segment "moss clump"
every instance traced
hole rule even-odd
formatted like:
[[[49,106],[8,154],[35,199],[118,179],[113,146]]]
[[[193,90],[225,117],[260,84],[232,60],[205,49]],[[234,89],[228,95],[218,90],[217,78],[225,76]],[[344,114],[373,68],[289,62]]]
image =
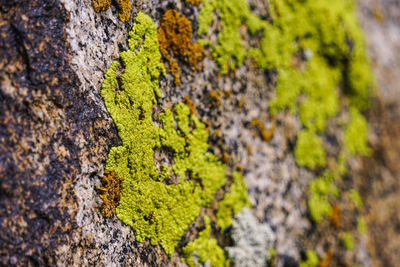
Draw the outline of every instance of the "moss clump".
[[[318,166],[324,167],[326,163],[325,156],[325,151],[322,145],[322,141],[318,135],[316,135],[314,131],[304,129],[299,132],[297,142],[295,149],[295,153],[296,161],[299,166],[304,166],[313,169]]]
[[[342,240],[342,244],[346,250],[353,250],[354,246],[354,240],[352,234],[348,232],[344,232],[343,234],[342,232],[342,237],[341,242]]]
[[[204,124],[197,118],[190,114],[189,107],[182,103],[178,104],[171,110],[166,109],[157,117],[164,127],[156,127],[151,116],[153,105],[161,94],[158,85],[159,73],[164,71],[157,36],[157,29],[150,17],[142,13],[138,13],[135,24],[129,34],[129,50],[121,53],[120,58],[124,70],[117,81],[117,72],[118,62],[114,61],[106,73],[101,92],[107,108],[116,125],[123,145],[111,148],[106,164],[106,169],[115,171],[120,177],[124,177],[120,203],[116,211],[118,218],[134,229],[137,241],[142,242],[147,239],[154,245],[159,243],[170,257],[172,255],[183,233],[191,222],[199,215],[200,207],[209,205],[213,198],[214,193],[225,184],[225,166],[212,154],[208,152],[208,133]],[[170,169],[165,165],[160,174],[154,164],[153,153],[156,148],[164,148],[173,151],[173,165]],[[179,184],[166,185],[161,181],[167,178],[171,170],[179,177]],[[195,186],[193,179],[198,181]],[[189,173],[189,179],[185,178]]]
[[[194,69],[198,69],[198,63],[204,59],[204,48],[197,42],[191,43],[192,31],[192,27],[190,22],[184,15],[173,9],[166,11],[161,19],[158,31],[158,38],[160,45],[160,50],[164,58],[168,61],[169,69],[174,78],[174,82],[177,87],[180,83],[180,68],[176,60],[172,58],[171,53],[188,64]]]
[[[310,182],[309,189],[310,194],[308,202],[308,206],[311,219],[315,222],[320,222],[324,216],[330,215],[332,211],[332,207],[329,201],[329,197],[337,197],[339,194],[339,189],[335,186],[334,181],[335,183],[335,177],[333,173],[326,171],[322,177],[319,177],[314,180]]]
[[[104,175],[102,179],[102,187],[99,188],[101,192],[100,197],[103,201],[102,205],[101,210],[102,215],[106,218],[108,218],[115,214],[116,208],[119,204],[120,200],[121,188],[122,181],[125,179],[119,177],[115,171],[105,170]]]
[[[205,229],[200,232],[197,239],[192,242],[188,243],[188,245],[182,249],[184,255],[183,260],[191,267],[195,266],[199,266],[199,263],[204,263],[208,262],[212,266],[216,266],[221,267],[226,266],[226,267],[230,266],[229,261],[225,257],[223,249],[218,245],[217,240],[211,237],[211,231],[210,220],[207,215],[204,217]]]
[[[233,179],[233,183],[230,188],[230,192],[225,194],[224,198],[219,204],[219,208],[217,214],[217,224],[220,228],[222,232],[231,226],[233,221],[232,220],[233,215],[236,214],[245,207],[250,207],[250,203],[248,198],[246,185],[241,174],[238,172],[234,172],[232,175]]]
[[[311,250],[307,250],[306,253],[306,261],[304,261],[300,262],[300,267],[317,267],[319,263],[319,259],[315,251]]]

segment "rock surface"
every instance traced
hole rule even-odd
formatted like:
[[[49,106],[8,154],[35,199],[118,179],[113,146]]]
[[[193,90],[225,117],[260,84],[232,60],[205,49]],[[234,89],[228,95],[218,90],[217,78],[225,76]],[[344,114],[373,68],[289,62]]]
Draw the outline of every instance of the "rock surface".
[[[167,266],[184,265],[179,258],[179,249],[195,238],[197,233],[204,226],[199,219],[190,225],[173,257],[169,259],[161,247],[135,241],[134,231],[115,217],[106,219],[101,216],[99,190],[108,150],[120,143],[115,126],[105,108],[100,90],[105,71],[120,52],[127,49],[127,35],[138,11],[149,14],[157,25],[165,11],[173,7],[191,19],[193,29],[197,30],[198,7],[179,0],[133,1],[131,19],[126,23],[120,22],[115,4],[106,12],[94,13],[90,0],[47,0],[13,1],[2,0],[0,4],[0,98],[2,109],[0,116],[0,265],[36,265]],[[320,244],[326,229],[330,229],[328,239],[334,239],[335,230],[323,225],[316,229],[308,218],[307,209],[308,183],[316,175],[296,165],[293,150],[296,135],[301,126],[298,118],[288,113],[282,113],[273,118],[268,115],[267,104],[274,96],[276,73],[260,71],[249,61],[233,72],[219,78],[217,66],[212,59],[205,58],[203,72],[196,73],[188,66],[181,64],[181,86],[175,87],[173,78],[169,73],[159,81],[162,97],[158,107],[170,107],[188,96],[194,103],[199,117],[209,124],[211,151],[227,164],[229,171],[240,169],[246,181],[253,214],[262,228],[271,228],[277,240],[269,243],[278,253],[277,266],[294,266],[305,257],[303,253],[310,243]],[[359,18],[365,30],[374,69],[379,82],[378,95],[382,96],[368,116],[371,124],[370,143],[375,152],[373,157],[365,159],[354,159],[350,178],[364,197],[367,222],[371,230],[347,259],[354,259],[364,266],[395,265],[400,254],[400,244],[393,238],[399,231],[395,223],[398,219],[399,201],[398,165],[400,144],[390,140],[400,140],[400,112],[398,108],[400,87],[400,39],[400,5],[395,1],[368,1],[359,2]],[[251,123],[253,118],[258,118],[269,129],[276,127],[273,137],[267,143]],[[250,0],[250,4],[259,16],[266,16],[267,1]],[[221,91],[217,105],[210,94]],[[232,240],[221,240],[227,246],[233,245]],[[316,250],[324,255],[322,243]],[[349,264],[336,259],[335,264]],[[219,25],[215,23],[212,30],[218,30]]]

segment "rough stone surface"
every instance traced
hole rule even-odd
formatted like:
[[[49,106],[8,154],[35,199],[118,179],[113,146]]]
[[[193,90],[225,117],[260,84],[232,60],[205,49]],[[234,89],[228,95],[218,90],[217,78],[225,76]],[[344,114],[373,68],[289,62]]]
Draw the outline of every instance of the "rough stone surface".
[[[399,180],[400,174],[400,111],[399,107],[400,93],[400,5],[398,1],[365,0],[359,2],[359,15],[361,24],[364,29],[374,70],[379,84],[377,101],[373,109],[369,112],[368,116],[371,127],[370,144],[374,151],[374,157],[364,159],[362,172],[358,174],[358,183],[365,202],[366,209],[365,213],[369,231],[365,241],[371,258],[371,266],[394,266],[400,261],[400,243],[397,237],[400,232],[399,224],[400,196],[399,192],[400,188]]]
[[[120,22],[115,4],[106,12],[94,13],[90,0],[42,0],[18,1],[0,0],[0,100],[2,111],[0,115],[0,265],[33,265],[168,266],[183,265],[177,253],[170,260],[161,247],[135,241],[133,230],[114,217],[105,220],[100,213],[101,200],[98,192],[108,150],[120,142],[115,127],[99,94],[104,73],[119,53],[127,48],[127,34],[134,21],[135,14],[140,11],[150,15],[157,25],[164,12],[173,7],[189,17],[196,32],[199,8],[179,0],[133,1],[132,16],[127,23]],[[192,69],[181,62],[181,86],[175,87],[170,73],[160,79],[160,87],[163,96],[157,108],[170,107],[188,96],[195,104],[198,116],[209,125],[211,151],[226,162],[230,172],[237,169],[241,170],[246,181],[254,217],[245,221],[255,229],[260,223],[271,229],[276,240],[270,242],[280,255],[277,266],[293,266],[302,259],[302,252],[312,245],[323,256],[326,243],[338,244],[334,229],[327,222],[317,227],[309,222],[307,211],[308,182],[314,177],[313,173],[297,166],[293,154],[296,135],[301,126],[297,118],[284,112],[272,118],[268,115],[267,104],[274,96],[276,73],[259,71],[250,60],[235,71],[219,78],[217,66],[210,58],[205,58],[203,72],[193,73]],[[398,209],[400,144],[392,140],[400,140],[400,112],[397,107],[400,100],[400,5],[395,1],[360,0],[359,16],[366,33],[369,50],[378,80],[380,100],[368,115],[371,123],[370,143],[375,152],[373,158],[352,160],[349,181],[340,185],[343,189],[355,184],[365,199],[365,215],[371,231],[361,240],[353,253],[347,253],[342,260],[333,261],[338,265],[347,265],[348,261],[355,260],[365,266],[395,266],[398,261],[400,244],[393,236],[398,235]],[[269,130],[276,125],[276,130],[271,140],[266,143],[251,123],[252,118],[259,118]],[[203,225],[198,219],[190,225],[177,250],[193,240]],[[251,0],[250,5],[259,16],[267,17],[267,1]],[[211,92],[221,92],[219,106],[210,97]],[[214,22],[209,35],[214,37],[220,26]],[[217,239],[226,246],[232,246],[232,240],[221,238]],[[328,125],[328,130],[333,136],[340,134]],[[342,249],[332,254],[338,258],[344,253]],[[353,224],[350,219],[343,227]],[[202,214],[211,212],[203,209]]]

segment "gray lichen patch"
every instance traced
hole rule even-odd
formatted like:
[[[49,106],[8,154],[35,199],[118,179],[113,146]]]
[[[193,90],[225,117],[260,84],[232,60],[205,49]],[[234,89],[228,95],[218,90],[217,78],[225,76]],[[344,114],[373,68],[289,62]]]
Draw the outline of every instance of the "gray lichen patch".
[[[258,223],[256,218],[252,214],[251,210],[245,208],[236,215],[235,214],[232,230],[232,237],[234,241],[234,246],[226,248],[233,265],[234,266],[248,266],[261,267],[266,266],[269,255],[268,251],[274,244],[275,236],[271,229],[268,225]]]

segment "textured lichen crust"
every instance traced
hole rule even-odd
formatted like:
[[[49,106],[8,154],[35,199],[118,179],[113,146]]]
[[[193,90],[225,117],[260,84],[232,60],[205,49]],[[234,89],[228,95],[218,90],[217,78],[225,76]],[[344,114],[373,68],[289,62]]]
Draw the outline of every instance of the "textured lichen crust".
[[[111,4],[111,0],[92,0],[92,5],[95,12],[98,12],[105,11],[109,8]]]
[[[124,178],[118,176],[115,171],[105,170],[104,175],[102,181],[103,186],[99,188],[101,192],[100,197],[103,201],[103,204],[101,210],[102,215],[106,218],[110,217],[115,214],[116,208],[119,205],[121,189],[121,185]]]
[[[191,42],[192,34],[192,28],[191,23],[184,15],[173,9],[170,10],[166,11],[161,19],[158,31],[158,37],[160,45],[160,50],[164,58],[168,61],[169,69],[174,78],[174,82],[177,87],[180,83],[180,68],[177,61],[173,58],[171,54],[180,59],[191,66],[193,70],[199,69],[198,65],[204,57],[204,49],[198,42]]]
[[[225,194],[224,198],[219,204],[219,208],[217,214],[217,223],[221,230],[221,231],[225,231],[229,227],[232,225],[233,215],[238,213],[245,207],[250,207],[250,203],[248,198],[247,193],[246,185],[241,174],[239,172],[235,172],[232,174],[234,181],[230,188],[230,192]]]
[[[219,247],[216,239],[211,236],[211,229],[210,220],[208,216],[204,216],[205,229],[200,232],[198,237],[195,241],[191,242],[185,247],[183,248],[183,252],[184,256],[183,259],[190,267],[199,266],[201,263],[206,265],[213,266],[226,267],[230,266],[229,264],[229,260],[225,258],[225,254],[223,249]]]
[[[142,13],[138,13],[136,21],[129,35],[129,50],[121,53],[120,58],[124,70],[122,74],[118,75],[119,62],[115,61],[106,73],[101,92],[107,108],[115,123],[122,142],[121,146],[111,148],[106,165],[106,169],[115,171],[119,176],[124,177],[120,204],[117,208],[117,217],[134,229],[137,240],[141,242],[147,239],[154,245],[159,243],[165,250],[167,254],[171,256],[183,233],[191,222],[199,215],[200,207],[209,205],[213,198],[214,193],[225,184],[225,166],[212,154],[208,152],[208,133],[204,124],[197,118],[190,114],[190,108],[182,103],[177,104],[172,110],[165,109],[157,118],[163,127],[157,127],[153,121],[151,114],[152,108],[160,94],[158,86],[158,79],[164,68],[161,62],[161,57],[157,35],[157,28],[149,17]],[[161,171],[157,170],[153,159],[154,149],[166,149],[173,152],[173,166],[161,166]],[[179,183],[166,185],[162,182],[173,173],[179,177]]]
[[[221,0],[205,0],[199,18],[199,35],[206,34],[216,12],[222,28],[215,43],[210,40],[202,40],[203,43],[211,46],[213,57],[223,75],[230,69],[235,69],[243,63],[245,58],[252,58],[260,68],[266,70],[277,70],[276,97],[268,104],[271,115],[275,115],[280,111],[287,110],[298,116],[303,126],[298,135],[294,153],[298,165],[313,170],[324,168],[327,163],[323,139],[328,121],[333,119],[341,111],[348,113],[350,118],[341,123],[344,127],[344,134],[341,143],[340,152],[336,155],[337,169],[330,172],[334,180],[346,173],[346,162],[349,156],[360,155],[368,155],[367,137],[368,125],[360,112],[368,106],[375,87],[366,52],[363,36],[357,21],[355,1],[340,0],[329,4],[324,0],[311,1],[289,0],[273,0],[269,2],[269,10],[272,22],[260,19],[252,13],[246,0],[225,1]],[[259,42],[255,47],[245,47],[243,36],[238,32],[241,26],[246,26],[249,35],[263,34]],[[321,218],[315,215],[315,210],[321,210],[323,214],[328,214],[330,205],[326,199],[321,207],[315,199],[315,193],[312,193],[309,206],[313,218]]]
[[[224,1],[220,0],[206,0],[201,7],[199,21],[199,34],[205,34],[216,16],[221,21],[221,27],[216,39],[191,42],[192,30],[190,21],[176,10],[169,10],[163,14],[158,30],[148,15],[139,12],[129,36],[129,50],[122,52],[119,61],[115,61],[107,72],[101,92],[107,108],[116,124],[123,145],[111,148],[105,168],[124,178],[120,203],[116,210],[118,218],[133,228],[138,241],[150,240],[153,245],[160,244],[169,256],[173,254],[185,230],[199,216],[201,208],[209,206],[214,199],[214,195],[226,182],[225,166],[208,149],[208,132],[205,125],[195,115],[195,110],[190,98],[183,99],[184,103],[177,104],[170,109],[155,112],[155,105],[162,94],[158,86],[160,73],[165,73],[162,58],[166,60],[177,85],[180,81],[180,68],[178,63],[186,63],[196,70],[204,55],[202,43],[211,49],[212,56],[222,75],[239,67],[247,60],[253,61],[259,69],[277,72],[276,96],[268,104],[271,117],[284,110],[298,116],[301,125],[294,150],[297,165],[314,171],[318,177],[309,184],[310,193],[308,206],[311,219],[317,222],[334,212],[330,200],[338,197],[340,192],[335,183],[346,171],[346,161],[351,156],[369,153],[366,137],[368,126],[361,112],[367,107],[374,83],[369,73],[369,64],[365,54],[363,41],[355,17],[353,3],[342,0],[327,8],[326,1],[301,1],[297,0],[271,1],[269,7],[270,21],[261,19],[253,13],[245,0]],[[249,205],[245,183],[239,173],[234,173],[232,184],[220,204],[213,225],[223,235],[232,225],[232,216]],[[185,261],[191,265],[197,265],[195,259],[201,263],[217,265],[226,264],[222,250],[211,236],[209,218],[205,217],[206,229],[183,249]],[[340,137],[338,151],[333,154],[326,150],[325,131],[332,123],[344,133]],[[268,132],[262,122],[254,120],[250,124],[258,129],[265,141],[271,139],[274,131]],[[154,161],[155,151],[168,151],[171,164],[163,165]],[[210,90],[210,105],[218,108],[221,104],[220,94]],[[259,39],[250,46],[245,44],[243,25],[249,35]],[[334,164],[328,162],[328,157],[333,158]]]
[[[249,208],[243,208],[240,212],[235,215],[232,230],[232,237],[235,246],[226,248],[227,250],[233,266],[241,266],[264,267],[267,263],[267,259],[271,256],[271,249],[275,240],[275,236],[274,234],[268,225],[258,223],[256,219]]]
[[[122,22],[126,22],[129,20],[131,8],[131,0],[118,0],[118,14],[119,18]],[[99,12],[108,10],[111,4],[111,0],[92,0],[92,4],[94,12]]]

